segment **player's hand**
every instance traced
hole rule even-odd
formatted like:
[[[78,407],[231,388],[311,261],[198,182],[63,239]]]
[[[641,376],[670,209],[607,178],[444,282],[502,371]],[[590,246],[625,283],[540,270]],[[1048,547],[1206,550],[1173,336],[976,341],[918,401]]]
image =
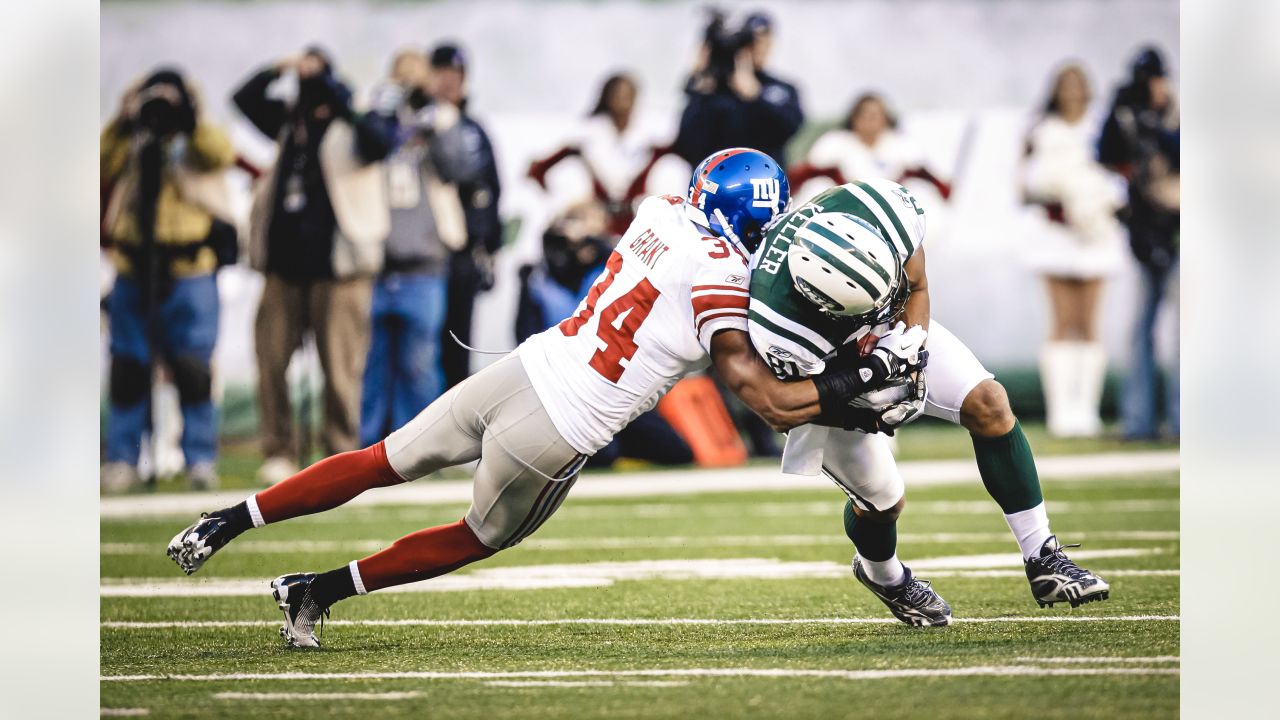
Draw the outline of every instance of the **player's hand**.
[[[901,377],[920,370],[927,364],[928,353],[923,348],[928,332],[919,324],[907,329],[904,323],[899,322],[890,332],[880,337],[875,347],[867,358],[873,366],[879,366],[886,379]]]
[[[878,413],[879,424],[883,433],[893,436],[896,429],[915,420],[923,413],[927,396],[927,386],[922,372],[916,372],[910,383],[911,393],[906,399],[883,408]]]
[[[742,49],[735,59],[735,68],[728,81],[730,89],[742,100],[751,101],[759,97],[763,88],[755,74],[754,66],[749,49]]]
[[[923,412],[927,395],[927,388],[922,373],[916,373],[910,380],[904,381],[910,392],[897,401],[886,405],[870,406],[858,401],[852,402],[836,413],[822,419],[815,423],[871,434],[882,433],[893,437],[898,428],[918,418]]]

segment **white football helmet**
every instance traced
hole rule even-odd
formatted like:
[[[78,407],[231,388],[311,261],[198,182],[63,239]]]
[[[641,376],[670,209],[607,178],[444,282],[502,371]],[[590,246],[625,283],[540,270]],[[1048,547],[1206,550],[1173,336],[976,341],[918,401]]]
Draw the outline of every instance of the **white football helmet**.
[[[899,257],[896,249],[872,224],[852,214],[830,212],[816,214],[797,229],[789,249],[789,267],[793,282],[798,291],[827,314],[859,320],[868,326],[890,321],[900,313],[908,292],[903,259]]]

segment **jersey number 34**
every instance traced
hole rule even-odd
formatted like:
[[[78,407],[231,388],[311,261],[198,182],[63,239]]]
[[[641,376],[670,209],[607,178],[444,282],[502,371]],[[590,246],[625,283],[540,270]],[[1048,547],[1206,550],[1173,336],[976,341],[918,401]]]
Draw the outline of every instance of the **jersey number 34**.
[[[630,291],[618,297],[601,310],[596,333],[605,346],[596,350],[588,364],[610,382],[618,383],[625,369],[621,361],[632,359],[638,348],[634,338],[661,293],[647,278],[642,278]],[[584,307],[577,313],[561,322],[558,327],[565,336],[574,337],[594,315],[599,298],[609,289],[622,269],[623,257],[615,251],[607,261],[605,274],[590,289]]]

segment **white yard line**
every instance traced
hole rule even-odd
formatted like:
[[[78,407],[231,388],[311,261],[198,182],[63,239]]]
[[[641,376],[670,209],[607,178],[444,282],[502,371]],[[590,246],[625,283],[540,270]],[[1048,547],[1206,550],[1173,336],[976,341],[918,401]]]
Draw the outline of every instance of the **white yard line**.
[[[718,535],[546,538],[533,537],[520,544],[525,550],[624,549],[698,547],[765,547],[780,546],[849,545],[847,538],[838,532],[822,534],[744,535],[731,536]],[[348,552],[375,552],[389,546],[395,539],[352,539],[331,541],[319,540],[270,541],[240,540],[235,546],[238,552],[271,553]],[[1011,541],[1011,535],[1006,532],[955,532],[951,533],[898,533],[898,541],[906,543],[961,544]],[[1110,540],[1170,541],[1179,539],[1180,533],[1176,531],[1111,531],[1083,532],[1059,531],[1060,536],[1075,541]],[[161,551],[158,543],[101,543],[100,553],[112,555],[152,555]]]
[[[748,492],[774,490],[832,488],[831,482],[822,477],[782,475],[775,466],[713,470],[619,473],[584,476],[572,493],[578,498],[604,498],[679,495],[716,492]],[[1040,476],[1045,479],[1089,480],[1097,477],[1175,471],[1181,466],[1177,450],[1041,457],[1036,461]],[[105,518],[192,514],[237,503],[248,494],[242,490],[214,493],[197,493],[138,495],[102,498],[99,513]],[[465,481],[421,481],[365,493],[351,503],[358,505],[468,503],[472,497],[471,482]],[[972,459],[935,461],[907,461],[899,465],[908,487],[979,482],[976,466]]]
[[[516,681],[496,680],[485,682],[486,686],[515,688],[578,687],[615,687],[619,686],[638,687],[680,687],[690,685],[685,681],[578,681],[541,681],[537,680],[525,681]]]
[[[1021,570],[928,570],[924,579],[943,578],[1025,578],[1025,572]],[[1138,569],[1107,569],[1098,571],[1104,578],[1123,577],[1180,577],[1180,569],[1156,569],[1152,570]]]
[[[148,716],[151,710],[147,708],[100,708],[100,716],[105,717],[137,717]]]
[[[720,677],[793,678],[803,677],[852,680],[992,676],[1178,675],[1180,671],[1175,668],[1108,667],[1104,668],[1052,668],[1006,665],[932,668],[909,668],[862,670],[780,668],[681,668],[663,669],[473,672],[407,671],[391,672],[321,673],[306,672],[144,675],[101,676],[102,682],[177,681],[248,681],[421,679],[426,680],[472,680],[657,677]]]
[[[846,564],[827,561],[783,561],[773,558],[734,558],[712,559],[682,558],[633,561],[483,567],[467,572],[387,589],[381,592],[447,592],[489,590],[520,590],[560,588],[605,587],[620,581],[655,580],[689,580],[843,578],[851,572]],[[252,596],[264,594],[267,581],[260,578],[145,578],[105,578],[100,585],[100,596],[105,597],[145,597]],[[1022,569],[1023,561],[1018,552],[935,557],[911,560],[911,567],[919,572],[985,569]],[[1141,557],[1162,554],[1162,548],[1116,548],[1075,551],[1071,556],[1079,561]]]
[[[1104,664],[1119,663],[1123,664],[1134,663],[1139,664],[1152,663],[1157,664],[1166,663],[1180,663],[1180,656],[1148,656],[1144,657],[1112,656],[1090,657],[1085,656],[1077,657],[1035,657],[1028,656],[1015,658],[1017,662],[1048,664]]]
[[[388,691],[390,692],[308,693],[282,692],[225,692],[215,693],[212,697],[217,700],[238,700],[283,701],[295,700],[308,701],[320,701],[339,700],[343,701],[362,700],[378,700],[385,701],[411,699],[424,696],[424,693],[416,691]]]
[[[327,620],[326,625],[369,627],[519,627],[542,626],[779,626],[802,625],[893,625],[901,622],[891,617],[859,618],[829,617],[825,618],[568,618],[556,619],[407,619],[385,620]],[[1067,615],[1041,615],[1037,616],[1015,616],[955,618],[953,623],[966,624],[1116,622],[1177,622],[1181,618],[1176,615],[1125,615],[1103,616]],[[103,621],[101,627],[115,629],[175,629],[265,627],[278,627],[280,620],[252,620],[248,621]],[[1044,659],[1030,659],[1045,663]]]

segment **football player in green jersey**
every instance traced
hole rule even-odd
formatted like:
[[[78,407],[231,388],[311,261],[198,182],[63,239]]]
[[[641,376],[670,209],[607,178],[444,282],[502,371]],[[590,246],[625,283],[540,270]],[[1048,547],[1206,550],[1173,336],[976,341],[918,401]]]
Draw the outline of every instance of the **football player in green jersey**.
[[[915,197],[899,183],[877,179],[835,186],[774,221],[753,257],[748,321],[751,341],[780,378],[798,378],[820,373],[835,354],[847,348],[884,361],[886,383],[856,402],[865,409],[845,430],[806,425],[789,433],[783,459],[783,471],[807,475],[826,474],[849,495],[844,514],[845,530],[857,549],[852,563],[855,577],[878,596],[901,621],[917,626],[949,624],[951,607],[924,581],[915,578],[896,556],[896,521],[904,506],[904,487],[886,436],[922,413],[959,424],[970,431],[983,484],[1001,509],[1020,547],[1034,598],[1043,607],[1063,600],[1074,606],[1108,597],[1109,584],[1070,560],[1050,528],[1031,449],[1010,407],[1005,390],[961,341],[931,317],[924,248],[925,212]]]

